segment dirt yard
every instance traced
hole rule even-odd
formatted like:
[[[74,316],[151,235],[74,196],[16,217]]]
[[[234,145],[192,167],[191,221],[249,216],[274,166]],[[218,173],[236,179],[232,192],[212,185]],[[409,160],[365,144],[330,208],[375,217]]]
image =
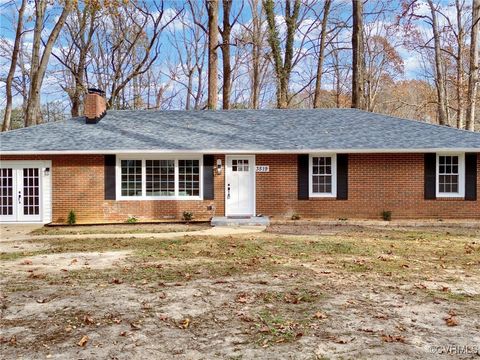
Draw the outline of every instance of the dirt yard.
[[[274,225],[266,233],[218,238],[202,237],[194,234],[168,239],[51,239],[38,240],[17,252],[3,252],[0,244],[0,283],[1,293],[0,358],[11,359],[172,359],[344,359],[391,358],[434,359],[477,359],[480,353],[480,227],[379,228],[364,226],[295,227],[290,225]]]

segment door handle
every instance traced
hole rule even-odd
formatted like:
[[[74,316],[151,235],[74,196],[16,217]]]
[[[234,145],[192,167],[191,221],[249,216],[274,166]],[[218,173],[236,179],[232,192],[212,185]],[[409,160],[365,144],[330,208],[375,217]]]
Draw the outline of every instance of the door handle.
[[[228,184],[227,187],[227,199],[230,199],[230,184]]]
[[[22,199],[21,191],[19,191],[18,194],[18,203],[21,204],[21,197]]]

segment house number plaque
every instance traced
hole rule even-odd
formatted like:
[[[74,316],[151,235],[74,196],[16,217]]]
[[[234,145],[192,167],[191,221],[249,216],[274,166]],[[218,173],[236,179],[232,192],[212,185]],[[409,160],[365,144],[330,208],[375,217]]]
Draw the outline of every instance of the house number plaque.
[[[256,166],[256,172],[259,173],[268,173],[269,171],[269,166],[267,165],[260,165]]]

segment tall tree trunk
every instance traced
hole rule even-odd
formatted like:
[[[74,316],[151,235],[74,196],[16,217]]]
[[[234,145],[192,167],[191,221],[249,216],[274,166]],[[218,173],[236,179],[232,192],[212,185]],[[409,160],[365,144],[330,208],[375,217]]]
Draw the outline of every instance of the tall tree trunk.
[[[320,108],[321,104],[321,87],[323,68],[325,48],[328,20],[331,3],[331,0],[325,0],[323,11],[323,17],[322,21],[321,30],[318,60],[317,67],[316,81],[314,97],[314,108]]]
[[[457,21],[457,40],[458,44],[457,49],[457,95],[457,128],[463,128],[465,119],[464,86],[464,26],[462,18],[462,7],[459,0],[455,0],[456,13]]]
[[[427,0],[430,8],[432,20],[432,26],[434,45],[435,58],[436,80],[436,84],[438,104],[438,112],[439,124],[444,125],[448,125],[447,103],[446,94],[445,81],[445,77],[443,59],[441,51],[440,36],[438,28],[437,13],[435,6],[432,0]]]
[[[6,81],[6,105],[3,123],[2,127],[2,131],[7,131],[10,129],[11,123],[12,103],[13,99],[12,90],[12,84],[15,73],[16,68],[20,50],[22,33],[23,31],[23,18],[27,0],[22,0],[21,6],[19,10],[14,45],[10,66]]]
[[[208,20],[208,93],[207,108],[211,110],[216,109],[218,100],[218,86],[217,82],[218,72],[218,57],[217,53],[218,33],[218,0],[207,0]]]
[[[187,90],[186,103],[186,107],[185,105],[186,110],[191,110],[191,100],[193,85],[193,77],[194,73],[192,68],[191,70],[189,70],[187,77],[188,78],[187,85]]]
[[[362,0],[352,0],[353,12],[352,46],[352,103],[351,108],[365,109],[364,83],[364,76],[365,72],[364,55],[363,26],[363,4]]]
[[[258,109],[260,104],[260,89],[261,81],[260,77],[261,71],[261,62],[262,40],[262,20],[261,15],[258,10],[258,0],[251,0],[252,22],[252,76],[252,82],[251,105],[253,109]]]
[[[222,44],[221,51],[222,49],[223,67],[223,90],[222,107],[226,110],[230,109],[231,81],[231,77],[230,50],[230,40],[231,32],[230,13],[232,4],[232,0],[222,0],[223,8],[223,28],[221,32],[222,40]]]
[[[40,44],[42,32],[44,24],[44,19],[46,4],[46,0],[36,0],[36,14],[34,34],[34,42],[32,56],[32,63],[30,83],[28,100],[26,112],[26,126],[29,126],[41,123],[40,92],[49,59],[55,42],[65,22],[67,16],[71,9],[71,1],[67,0],[64,5],[63,9],[54,26],[43,49],[43,53],[40,60]]]
[[[473,0],[472,5],[472,23],[470,51],[469,77],[468,82],[467,110],[466,117],[466,129],[473,131],[475,127],[475,112],[477,92],[479,77],[479,60],[480,46],[479,42],[480,24],[480,0]]]
[[[291,71],[292,71],[293,51],[295,33],[298,27],[298,20],[301,4],[300,0],[295,0],[292,11],[291,6],[291,0],[286,0],[285,5],[285,14],[286,32],[285,51],[283,63],[282,58],[278,27],[275,20],[276,15],[274,10],[275,4],[273,0],[264,0],[263,4],[267,19],[269,33],[268,40],[271,48],[275,71],[277,79],[277,108],[287,108],[289,103],[288,94]]]
[[[40,58],[40,49],[41,37],[44,24],[44,20],[47,0],[35,0],[35,20],[34,31],[30,69],[30,83],[27,101],[25,117],[25,127],[37,124],[37,117],[42,115],[39,113],[39,95],[38,78],[36,74],[38,70]]]

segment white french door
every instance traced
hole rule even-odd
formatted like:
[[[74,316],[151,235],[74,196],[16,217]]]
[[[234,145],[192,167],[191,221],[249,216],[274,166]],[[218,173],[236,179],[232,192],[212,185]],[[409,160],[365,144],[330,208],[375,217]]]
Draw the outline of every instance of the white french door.
[[[5,222],[37,222],[42,220],[42,204],[41,167],[8,166],[2,167],[0,169],[0,221]]]
[[[255,208],[255,157],[251,155],[247,156],[226,156],[226,216],[254,216]]]

